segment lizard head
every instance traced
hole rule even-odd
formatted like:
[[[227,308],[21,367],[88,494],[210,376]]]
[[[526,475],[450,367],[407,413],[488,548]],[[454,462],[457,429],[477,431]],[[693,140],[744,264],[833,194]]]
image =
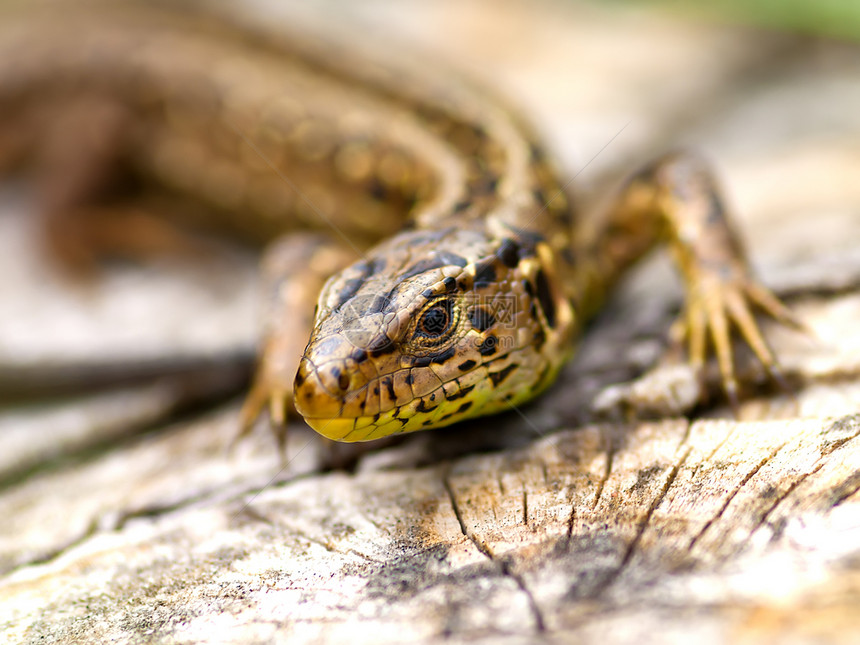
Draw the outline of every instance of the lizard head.
[[[399,433],[444,426],[471,417],[503,410],[533,397],[551,383],[564,359],[565,335],[571,333],[572,309],[550,282],[548,270],[542,264],[538,245],[525,246],[511,238],[492,240],[476,231],[447,229],[442,231],[415,231],[402,233],[370,251],[366,258],[331,278],[324,286],[317,307],[314,330],[299,367],[294,386],[295,406],[311,427],[328,438],[341,441],[363,441]]]

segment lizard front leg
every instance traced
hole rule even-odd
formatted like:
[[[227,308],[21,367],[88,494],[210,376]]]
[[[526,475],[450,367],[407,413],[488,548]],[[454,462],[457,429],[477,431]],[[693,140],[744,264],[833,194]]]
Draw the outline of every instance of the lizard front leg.
[[[682,277],[686,292],[684,310],[671,331],[675,342],[686,342],[690,364],[697,374],[702,373],[709,350],[715,355],[725,393],[733,407],[737,408],[738,390],[731,344],[733,334],[737,331],[770,375],[781,384],[785,384],[778,363],[753,314],[756,309],[790,327],[805,328],[780,301],[753,276],[738,236],[733,228],[711,170],[701,158],[683,151],[660,158],[628,181],[602,227],[587,243],[586,255],[589,268],[580,287],[580,298],[586,309],[593,307],[611,281],[657,242],[666,240]]]
[[[288,414],[293,410],[293,382],[313,325],[314,308],[323,285],[328,278],[355,260],[355,251],[336,243],[322,234],[296,233],[280,238],[267,249],[262,262],[262,273],[265,305],[263,335],[255,378],[240,413],[240,432],[237,439],[247,435],[264,408],[268,407],[272,426],[282,455],[286,444],[286,422]]]

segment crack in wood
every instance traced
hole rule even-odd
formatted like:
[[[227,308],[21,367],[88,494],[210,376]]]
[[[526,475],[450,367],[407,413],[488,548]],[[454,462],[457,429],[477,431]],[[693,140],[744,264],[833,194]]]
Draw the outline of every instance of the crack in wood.
[[[467,528],[463,518],[448,476],[446,474],[442,479],[443,486],[448,496],[456,519],[459,525],[462,535],[471,541],[478,550],[488,558],[492,560],[492,556],[484,544],[471,535]]]
[[[544,485],[548,487],[549,485],[549,480],[548,467],[546,463],[543,459],[539,459],[539,463],[543,477]]]
[[[501,571],[506,575],[512,578],[519,588],[526,595],[535,624],[535,630],[542,633],[546,631],[546,624],[542,612],[533,595],[526,585],[524,579],[517,573],[513,571],[509,560],[505,559],[500,561]]]
[[[385,566],[388,562],[371,557],[358,550],[354,548],[350,548],[345,551],[340,553],[349,553],[357,556],[363,559],[368,562],[381,566]]]
[[[726,444],[734,434],[738,424],[734,424],[725,435],[709,453],[698,463],[694,467],[690,475],[691,480],[695,480],[703,465],[711,462],[715,456]],[[691,424],[687,427],[692,428],[692,424]]]
[[[272,527],[277,527],[275,521],[259,511],[250,506],[246,506],[240,511],[239,515],[233,516],[232,519],[236,519],[240,516],[244,516],[254,521],[265,524]]]
[[[111,531],[119,531],[125,528],[129,521],[149,518],[156,519],[166,514],[178,511],[189,505],[198,503],[216,497],[211,490],[195,495],[187,497],[169,504],[149,506],[117,514],[115,518],[110,519],[112,514],[105,512],[91,519],[85,530],[79,535],[56,547],[24,561],[17,563],[7,571],[11,572],[24,567],[46,564],[60,557],[68,551],[80,545],[100,532]]]
[[[816,473],[823,468],[824,464],[820,464],[811,471],[803,474],[796,480],[792,482],[783,494],[778,496],[771,506],[763,514],[758,522],[749,533],[751,535],[763,527],[766,523],[768,518],[779,505],[783,501],[805,480]]]
[[[143,506],[137,509],[126,511],[118,515],[116,520],[109,526],[102,525],[102,529],[118,531],[124,529],[129,522],[138,519],[157,519],[163,516],[177,511],[212,498],[212,491],[206,491],[201,494],[184,498],[168,504]]]
[[[522,494],[523,520],[523,524],[527,527],[529,527],[528,512],[528,494],[524,484]]]
[[[617,447],[613,436],[607,430],[603,429],[601,433],[606,439],[608,444],[606,447],[607,456],[604,471],[598,484],[593,503],[590,510],[594,511],[600,502],[605,485],[611,474],[613,466],[614,457]],[[571,533],[572,531],[572,523],[571,525]]]
[[[824,432],[828,432],[834,429],[842,429],[846,424],[851,424],[855,426],[856,432],[850,436],[835,440],[828,444],[822,452],[820,458],[829,456],[834,452],[860,436],[860,415],[851,415],[851,416],[840,418],[828,427]]]
[[[380,560],[367,555],[353,547],[343,550],[339,549],[336,545],[331,542],[310,536],[305,532],[295,528],[283,524],[279,526],[300,540],[304,540],[311,544],[314,544],[321,547],[330,553],[334,553],[343,555],[350,554],[356,555],[367,562],[381,566],[387,565],[386,561]]]
[[[680,470],[683,466],[691,451],[689,448],[682,453],[676,464],[672,467],[660,492],[649,507],[645,516],[638,526],[636,534],[628,547],[619,569],[619,573],[628,564],[634,553],[645,531],[650,524],[654,513],[666,497],[668,491],[675,481]]]
[[[692,426],[693,424],[687,419],[685,427],[684,433],[678,445],[679,450],[688,443],[689,439],[691,435]]]
[[[362,514],[362,518],[366,521],[376,529],[382,534],[388,536],[392,533],[389,527],[386,527],[375,520],[371,517],[365,514]]]
[[[860,427],[858,427],[856,432],[850,436],[835,440],[828,444],[823,448],[814,468],[810,471],[799,476],[786,490],[782,495],[780,495],[762,516],[758,523],[749,534],[751,534],[760,529],[766,524],[768,518],[779,505],[792,494],[795,489],[806,480],[820,471],[827,464],[824,460],[848,443],[860,436]],[[857,414],[846,418],[839,419],[830,426],[827,430],[831,430],[835,428],[839,428],[847,422],[856,422]]]
[[[859,485],[848,488],[844,493],[837,496],[832,503],[831,508],[837,507],[850,498],[860,490],[860,482],[857,484]]]
[[[447,493],[455,516],[461,529],[461,533],[486,557],[496,566],[502,574],[512,579],[517,586],[525,595],[535,624],[536,632],[546,632],[546,626],[543,614],[534,597],[521,576],[512,569],[510,560],[506,558],[497,558],[488,544],[469,531],[458,505],[449,477],[446,475],[442,477],[443,486]]]
[[[233,519],[238,518],[244,511],[248,507],[264,492],[269,489],[276,489],[284,487],[303,479],[319,475],[314,472],[300,474],[294,477],[289,477],[282,481],[278,481],[278,477],[287,469],[289,462],[280,468],[263,486],[256,486],[237,495],[235,499],[241,499],[242,505],[237,512],[233,515]],[[305,443],[302,447],[291,459],[295,459],[311,442]]]
[[[650,524],[654,513],[663,501],[692,450],[689,448],[683,452],[678,460],[672,467],[660,492],[651,503],[645,515],[638,525],[635,535],[628,545],[622,558],[621,562],[617,568],[609,572],[601,582],[595,585],[592,597],[596,598],[603,594],[622,573],[631,560],[647,528]]]
[[[571,500],[571,509],[569,517],[567,523],[567,532],[566,536],[568,545],[570,544],[573,536],[573,528],[576,517],[576,507],[575,503]]]
[[[44,552],[40,555],[18,562],[2,573],[7,576],[25,568],[49,563],[60,557],[68,551],[82,544],[101,530],[102,528],[97,518],[94,518],[86,528],[80,535],[53,549]]]
[[[786,444],[782,444],[773,450],[757,464],[746,474],[732,492],[730,492],[725,501],[718,510],[716,514],[709,519],[702,528],[691,540],[687,548],[690,552],[696,544],[710,528],[713,524],[721,518],[731,503],[737,495],[753,478],[764,466],[774,458]],[[701,464],[698,464],[696,471],[698,469]]]

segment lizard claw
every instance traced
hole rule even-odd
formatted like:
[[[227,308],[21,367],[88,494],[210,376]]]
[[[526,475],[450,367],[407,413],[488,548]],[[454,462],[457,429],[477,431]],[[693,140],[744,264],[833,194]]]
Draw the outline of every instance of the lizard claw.
[[[286,390],[281,387],[273,386],[265,374],[264,370],[260,369],[239,413],[239,431],[228,446],[228,450],[233,451],[238,442],[249,435],[264,409],[268,406],[270,420],[272,429],[282,461],[286,461],[288,409],[292,400],[292,389]]]
[[[744,271],[739,271],[729,276],[713,273],[700,274],[693,284],[685,310],[673,327],[671,336],[675,342],[686,340],[690,365],[700,374],[703,370],[709,342],[717,361],[724,392],[736,416],[739,410],[738,387],[731,344],[734,329],[738,332],[771,378],[783,390],[790,393],[791,388],[753,313],[755,308],[786,326],[805,333],[811,333],[808,327],[791,312],[775,295]]]

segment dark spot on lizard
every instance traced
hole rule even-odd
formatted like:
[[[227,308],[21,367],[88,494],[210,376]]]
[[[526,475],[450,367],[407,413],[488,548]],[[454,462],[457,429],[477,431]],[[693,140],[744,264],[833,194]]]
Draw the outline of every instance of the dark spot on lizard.
[[[346,280],[342,289],[338,292],[336,300],[334,304],[334,310],[338,309],[355,295],[364,283],[365,279],[364,277],[359,277]]]
[[[350,383],[350,379],[349,375],[345,373],[338,367],[333,367],[331,371],[332,376],[337,382],[338,387],[342,391],[346,391],[348,388]]]
[[[468,316],[472,327],[483,333],[495,323],[495,317],[485,307],[475,306],[470,309]]]
[[[393,379],[389,376],[387,376],[382,379],[381,383],[386,389],[391,400],[394,401],[396,400],[396,394],[394,388]]]
[[[402,280],[407,279],[428,271],[440,268],[446,264],[444,263],[440,263],[437,258],[428,258],[418,262],[409,268],[398,277]]]
[[[368,277],[381,271],[385,265],[385,260],[380,258],[369,261],[365,260],[357,263],[351,267],[350,272],[354,272],[358,275],[345,281],[344,285],[338,294],[332,309],[338,309],[356,294]]]
[[[509,238],[505,238],[502,242],[496,254],[505,265],[510,268],[514,268],[518,265],[519,259],[519,245],[513,240]]]
[[[543,269],[539,269],[536,276],[537,296],[546,317],[548,325],[554,328],[556,320],[556,310],[548,280]]]
[[[497,372],[493,372],[489,373],[489,377],[490,377],[492,381],[494,386],[498,386],[502,382],[518,367],[516,364],[511,364],[501,370]]]
[[[539,233],[530,230],[524,229],[510,225],[507,225],[509,229],[516,234],[519,244],[518,255],[520,259],[527,257],[533,257],[536,253],[536,248],[538,244],[545,241],[545,237]]]
[[[532,298],[536,297],[535,296],[535,290],[533,284],[527,279],[522,280],[522,285],[527,294]]]
[[[447,265],[463,267],[467,266],[468,262],[465,258],[457,254],[447,251],[436,251],[436,256]]]
[[[390,353],[394,350],[395,345],[387,335],[381,334],[372,340],[368,345],[366,349],[369,354],[374,357],[378,357]]]
[[[474,282],[475,288],[479,288],[489,286],[497,280],[497,274],[495,264],[495,258],[490,258],[484,259],[477,263],[475,268],[476,270]]]
[[[533,391],[537,391],[541,389],[545,384],[546,386],[546,381],[550,373],[550,365],[548,364],[543,367],[541,372],[532,389]]]
[[[389,194],[389,192],[385,185],[378,179],[374,177],[368,181],[367,188],[368,193],[375,199],[379,201],[386,201]]]
[[[477,364],[476,361],[470,359],[463,362],[458,365],[458,369],[461,371],[467,371],[473,368]]]
[[[531,142],[529,145],[531,161],[536,162],[540,161],[546,157],[542,149],[537,143]]]
[[[498,349],[498,345],[496,337],[491,335],[484,339],[478,348],[479,352],[482,356],[489,356],[495,353]]]
[[[425,413],[429,412],[433,410],[437,407],[436,405],[428,406],[425,399],[421,399],[416,407],[416,411],[421,413]],[[431,397],[430,400],[433,401],[435,397]]]
[[[376,295],[371,302],[367,307],[364,313],[369,314],[376,313],[380,313],[384,311],[386,306],[389,302],[388,298],[382,295]]]
[[[464,387],[457,392],[449,396],[447,396],[447,400],[450,401],[456,400],[462,398],[471,392],[475,388],[475,384],[470,386]]]
[[[534,335],[533,340],[536,348],[542,348],[546,341],[546,334],[544,330],[543,326],[538,326],[537,330]]]
[[[496,193],[498,185],[499,178],[491,175],[489,175],[476,182],[471,192],[476,195],[492,195]]]
[[[707,223],[713,225],[718,224],[725,220],[725,209],[718,195],[714,194],[710,195],[708,214],[706,219]]]
[[[357,363],[361,363],[368,359],[368,352],[364,349],[360,348],[356,348],[351,353],[348,358],[352,360]]]
[[[456,347],[452,347],[441,352],[431,355],[415,357],[413,363],[413,367],[426,367],[433,363],[440,364],[445,362],[454,356],[456,352]]]
[[[431,362],[438,364],[441,364],[446,362],[454,356],[456,352],[456,347],[451,347],[443,352],[436,354],[431,358]]]
[[[398,277],[402,280],[407,279],[428,271],[441,268],[447,266],[454,266],[465,267],[467,263],[466,259],[456,254],[448,252],[438,252],[431,257],[420,261],[413,265]]]
[[[576,258],[575,254],[572,248],[566,247],[561,250],[561,255],[564,260],[570,264],[572,264],[575,262]]]

